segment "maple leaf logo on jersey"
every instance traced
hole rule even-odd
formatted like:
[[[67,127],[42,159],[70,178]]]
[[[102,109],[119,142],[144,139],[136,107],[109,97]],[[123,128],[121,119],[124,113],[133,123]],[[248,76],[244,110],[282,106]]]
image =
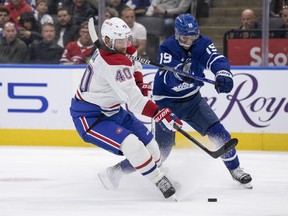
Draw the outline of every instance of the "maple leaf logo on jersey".
[[[194,84],[193,83],[189,83],[183,82],[185,83],[182,83],[179,85],[172,88],[172,90],[175,90],[173,91],[178,92],[183,91],[187,89],[195,87],[194,86]]]
[[[118,134],[122,133],[123,129],[121,128],[117,128],[116,131],[117,135]]]

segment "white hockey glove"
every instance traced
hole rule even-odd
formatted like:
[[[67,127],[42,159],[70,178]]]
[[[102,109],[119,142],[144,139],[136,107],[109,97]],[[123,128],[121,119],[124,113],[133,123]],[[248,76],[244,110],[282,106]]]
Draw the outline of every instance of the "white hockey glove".
[[[165,108],[161,110],[152,118],[154,119],[157,124],[158,122],[160,126],[164,131],[169,132],[173,132],[177,131],[173,126],[175,123],[181,128],[183,124],[179,118],[173,113],[172,112],[169,108]]]

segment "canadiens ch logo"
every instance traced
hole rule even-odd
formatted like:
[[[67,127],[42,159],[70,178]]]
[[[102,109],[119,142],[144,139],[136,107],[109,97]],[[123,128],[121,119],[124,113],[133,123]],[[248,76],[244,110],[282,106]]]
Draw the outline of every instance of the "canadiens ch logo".
[[[119,134],[124,130],[121,128],[117,128],[116,131],[117,134]]]

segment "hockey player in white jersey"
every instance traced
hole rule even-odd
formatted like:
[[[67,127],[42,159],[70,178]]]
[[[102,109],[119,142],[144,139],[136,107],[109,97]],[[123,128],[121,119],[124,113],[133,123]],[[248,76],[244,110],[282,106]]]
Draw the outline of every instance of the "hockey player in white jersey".
[[[169,180],[162,171],[162,160],[158,146],[151,132],[132,114],[122,108],[121,105],[126,103],[130,110],[152,118],[164,128],[169,130],[173,130],[173,124],[176,123],[181,127],[182,123],[170,110],[166,108],[159,110],[157,105],[147,98],[142,96],[141,92],[137,86],[133,75],[135,71],[135,65],[124,55],[130,47],[132,39],[131,30],[124,21],[115,17],[104,21],[101,30],[102,39],[105,45],[110,49],[116,51],[116,53],[107,52],[102,50],[96,49],[83,75],[80,86],[72,100],[70,111],[72,117],[76,128],[83,140],[98,146],[117,155],[124,155],[130,162],[134,168],[156,185],[166,198],[170,197],[176,193],[175,189]],[[108,169],[103,173],[99,175],[103,185],[107,188],[115,187],[114,181],[118,180],[108,175],[112,171]]]

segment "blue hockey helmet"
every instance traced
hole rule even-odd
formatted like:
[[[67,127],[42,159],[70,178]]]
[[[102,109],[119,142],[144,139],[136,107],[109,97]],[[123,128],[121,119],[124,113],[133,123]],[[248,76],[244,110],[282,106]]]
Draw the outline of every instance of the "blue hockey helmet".
[[[190,47],[192,45],[193,41],[197,39],[199,37],[200,33],[200,32],[197,21],[196,20],[191,14],[187,13],[186,14],[182,14],[175,18],[175,34],[176,38],[179,42],[179,44],[186,47]],[[188,42],[187,40],[188,38]],[[192,43],[191,41],[192,39]]]

